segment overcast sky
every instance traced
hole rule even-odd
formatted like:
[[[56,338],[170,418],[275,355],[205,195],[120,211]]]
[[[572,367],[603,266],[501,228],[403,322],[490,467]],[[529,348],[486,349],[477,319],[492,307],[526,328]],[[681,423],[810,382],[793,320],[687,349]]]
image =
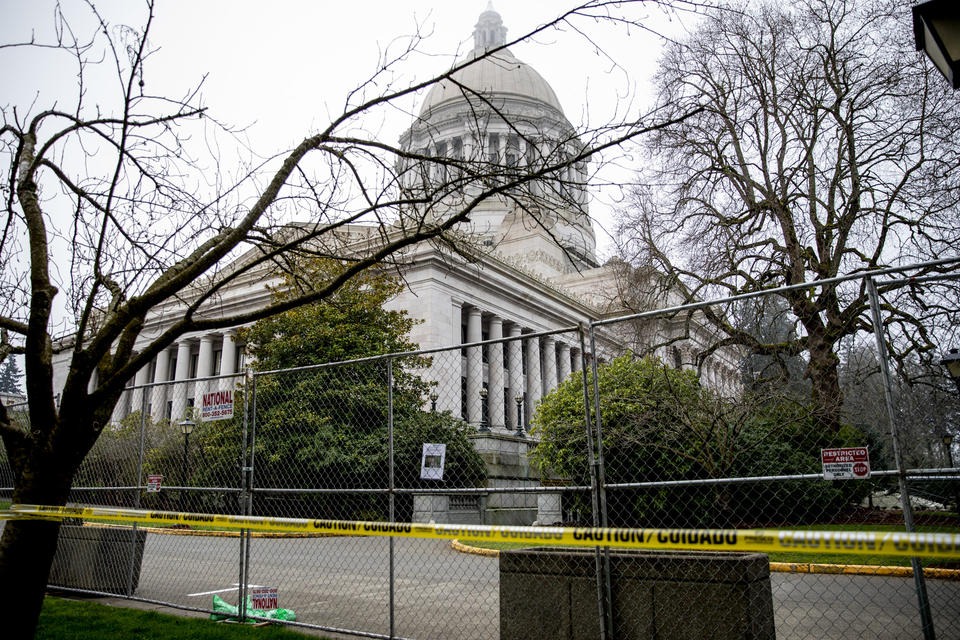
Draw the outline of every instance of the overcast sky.
[[[318,0],[157,0],[149,41],[157,51],[148,61],[144,75],[149,93],[178,97],[203,80],[202,100],[216,119],[235,126],[252,125],[248,132],[254,148],[264,156],[290,147],[342,111],[348,93],[375,72],[385,51],[401,51],[406,37],[419,32],[424,38],[418,53],[395,71],[397,87],[441,73],[472,46],[472,29],[489,0],[352,0],[341,2]],[[537,69],[553,87],[574,126],[595,126],[641,108],[649,74],[653,71],[661,42],[645,31],[581,20],[574,23],[604,47],[602,53],[571,29],[547,32],[512,49],[517,56]],[[76,96],[75,69],[61,52],[0,51],[0,104],[19,103],[22,109],[40,93],[39,107],[45,106],[55,91],[63,106]],[[51,41],[55,0],[1,0],[0,42],[22,41],[33,36],[39,42]],[[502,16],[510,38],[519,37],[576,4],[575,0],[496,0],[492,5]],[[146,14],[144,2],[138,0],[98,0],[95,5],[110,25],[143,25]],[[629,7],[630,16],[662,31],[676,32],[687,19],[667,18],[640,2]],[[61,0],[78,34],[92,29],[89,12],[79,0]],[[375,125],[382,138],[394,143],[410,120],[399,115]],[[403,107],[413,111],[422,94]]]
[[[397,88],[441,73],[472,46],[472,30],[489,0],[352,0],[337,2],[322,0],[157,0],[149,41],[156,52],[147,61],[144,74],[147,93],[179,97],[203,81],[202,102],[218,120],[235,126],[247,126],[251,147],[264,157],[289,148],[342,112],[348,94],[377,70],[385,52],[401,52],[409,36],[418,33],[424,38],[416,54],[396,69],[393,80]],[[513,53],[539,71],[555,90],[568,118],[577,127],[595,126],[640,111],[649,92],[646,83],[654,68],[662,40],[643,30],[580,19],[574,25],[589,32],[593,44],[570,28],[542,33],[536,40],[513,47]],[[50,107],[55,96],[59,107],[69,110],[77,96],[76,67],[63,52],[6,48],[0,52],[0,106],[18,105],[20,115]],[[27,41],[52,42],[56,0],[0,0],[0,44]],[[519,37],[576,4],[575,0],[495,0],[492,7],[502,15],[510,39]],[[110,26],[127,25],[141,28],[147,15],[143,0],[96,0],[95,5]],[[665,16],[641,2],[629,4],[630,17],[657,31],[679,34],[692,16]],[[596,220],[601,259],[610,255],[609,229],[613,207],[606,196],[596,193],[590,209]],[[81,0],[61,0],[63,9],[77,35],[89,34],[96,26]],[[409,115],[399,113],[373,124],[378,136],[392,144],[409,124]],[[422,94],[401,106],[409,112],[416,111]],[[90,93],[98,90],[95,82],[89,84]]]

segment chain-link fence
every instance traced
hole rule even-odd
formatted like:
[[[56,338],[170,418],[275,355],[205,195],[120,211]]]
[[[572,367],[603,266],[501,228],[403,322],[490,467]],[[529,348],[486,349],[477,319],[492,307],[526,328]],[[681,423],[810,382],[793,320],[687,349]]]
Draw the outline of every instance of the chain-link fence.
[[[360,521],[619,527],[647,530],[711,530],[880,528],[956,532],[958,479],[951,439],[960,407],[948,380],[907,357],[887,376],[887,355],[868,340],[839,340],[836,375],[845,403],[834,422],[822,389],[811,389],[811,357],[802,352],[758,354],[730,344],[712,349],[724,323],[780,344],[804,329],[773,293],[647,311],[582,327],[484,340],[486,332],[464,331],[478,340],[447,348],[305,368],[131,387],[77,475],[72,500],[78,503],[193,512]],[[721,553],[542,552],[451,547],[445,541],[338,536],[231,535],[198,527],[126,532],[100,584],[53,572],[52,586],[115,593],[184,609],[213,611],[218,597],[235,605],[269,587],[302,624],[333,634],[419,638],[601,637],[900,638],[960,637],[958,567],[921,559],[896,568],[897,559],[873,557],[853,545],[848,555],[785,554],[761,559]],[[906,305],[934,307],[939,280],[919,282],[853,280],[851,286],[877,291],[871,304],[884,314],[881,346],[898,341],[895,329]],[[856,467],[855,480],[825,480],[822,450],[869,451],[869,474]],[[6,459],[0,460],[0,479],[8,492],[13,479]]]

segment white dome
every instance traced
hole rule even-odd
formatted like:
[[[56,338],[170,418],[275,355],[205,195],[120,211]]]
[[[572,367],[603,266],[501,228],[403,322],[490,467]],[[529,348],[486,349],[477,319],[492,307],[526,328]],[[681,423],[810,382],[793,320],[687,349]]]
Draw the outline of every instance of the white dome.
[[[461,101],[478,92],[486,99],[505,97],[533,100],[550,106],[562,114],[562,108],[553,89],[541,75],[529,65],[519,60],[507,49],[503,49],[485,58],[478,60],[453,74],[453,80],[442,80],[431,88],[420,110],[420,116],[426,118],[431,111],[451,101]],[[482,53],[475,51],[470,54],[474,58]]]
[[[508,98],[534,101],[551,106],[562,115],[563,111],[554,91],[542,76],[530,66],[519,60],[507,49],[499,49],[505,45],[507,30],[500,15],[490,5],[480,16],[473,32],[474,48],[457,66],[474,61],[452,75],[452,79],[443,80],[432,87],[421,108],[420,115],[425,118],[433,110],[451,101],[468,99],[480,93],[484,99]],[[495,53],[478,60],[488,52],[499,48]]]
[[[474,31],[474,49],[457,64],[458,70],[432,86],[410,128],[400,136],[402,148],[424,154],[463,161],[501,163],[506,166],[549,165],[577,155],[582,149],[574,128],[566,118],[555,92],[540,74],[505,48],[506,30],[499,14],[490,8],[481,15]],[[535,259],[559,271],[595,266],[595,236],[587,211],[588,202],[586,161],[562,167],[545,178],[532,180],[509,197],[492,198],[471,212],[470,221],[461,223],[456,229],[481,239],[485,246],[498,246],[497,253],[526,260]],[[446,168],[440,163],[412,160],[401,168],[405,185],[412,189],[427,188],[433,182],[447,180]],[[516,197],[526,200],[526,206],[539,211],[540,221],[515,223],[524,214],[514,210]],[[433,203],[430,216],[443,217],[448,213],[443,204]],[[460,205],[459,195],[451,195],[451,211]],[[549,221],[550,231],[542,234],[540,227]],[[533,255],[553,258],[529,258]]]

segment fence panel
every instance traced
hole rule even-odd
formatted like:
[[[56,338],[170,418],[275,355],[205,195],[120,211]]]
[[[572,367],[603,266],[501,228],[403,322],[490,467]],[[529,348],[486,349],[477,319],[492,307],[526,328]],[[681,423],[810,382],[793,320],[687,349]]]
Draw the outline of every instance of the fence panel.
[[[824,430],[824,414],[811,408],[806,354],[786,357],[748,355],[730,346],[703,355],[714,338],[706,315],[734,320],[746,330],[773,339],[799,327],[789,309],[765,300],[734,300],[602,321],[588,329],[523,334],[467,317],[466,343],[450,348],[257,375],[162,383],[127,390],[107,428],[78,473],[71,502],[163,510],[387,522],[604,525],[642,529],[907,528],[909,514],[898,508],[903,487],[913,501],[917,528],[956,533],[958,480],[951,438],[960,404],[942,374],[908,360],[897,364],[929,384],[915,387],[906,376],[895,376],[891,395],[897,431],[891,430],[873,337],[855,337],[842,344],[838,374],[844,394],[841,425]],[[202,525],[146,533],[121,528],[122,559],[103,560],[108,581],[71,588],[124,595],[209,612],[216,596],[236,605],[256,587],[275,587],[282,607],[296,610],[299,622],[325,630],[378,637],[479,638],[512,637],[514,623],[540,609],[556,620],[575,620],[548,604],[562,583],[577,593],[577,624],[607,629],[607,638],[698,633],[693,609],[729,615],[739,610],[718,582],[703,579],[710,562],[663,564],[670,554],[655,553],[624,569],[619,554],[602,550],[537,556],[542,582],[521,588],[503,578],[496,552],[467,553],[440,540],[209,533]],[[739,625],[773,625],[778,639],[922,637],[918,587],[902,560],[876,557],[853,543],[848,555],[775,555],[768,592],[743,586],[742,612],[773,610],[769,618],[740,618]],[[941,638],[960,627],[960,582],[932,577],[923,583],[932,622]],[[870,479],[824,481],[819,450],[842,446],[870,447]],[[650,585],[624,596],[624,570],[634,579],[652,570],[692,585],[683,595]],[[922,300],[924,290],[883,283],[878,287],[887,314]],[[809,563],[868,566],[849,576],[829,568],[807,573]],[[227,397],[203,397],[228,390],[232,414],[213,415],[210,402],[224,408]],[[13,486],[6,457],[0,458],[0,487]],[[720,635],[721,617],[713,616],[715,627],[700,629],[699,638]],[[923,559],[922,568],[959,568]]]

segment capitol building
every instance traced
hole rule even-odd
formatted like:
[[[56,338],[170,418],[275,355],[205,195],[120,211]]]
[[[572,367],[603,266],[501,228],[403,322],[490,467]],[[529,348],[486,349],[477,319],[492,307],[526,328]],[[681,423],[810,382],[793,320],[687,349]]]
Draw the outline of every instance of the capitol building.
[[[637,274],[625,285],[628,269],[622,261],[598,262],[595,232],[589,214],[588,165],[582,161],[518,189],[487,198],[451,230],[446,242],[424,242],[407,249],[396,261],[406,288],[388,304],[419,321],[409,337],[424,350],[504,339],[503,348],[452,350],[456,357],[435,357],[426,376],[434,386],[433,405],[461,417],[483,433],[474,443],[487,460],[512,460],[502,479],[505,484],[529,473],[524,461],[529,434],[517,435],[518,418],[527,423],[541,397],[594,355],[582,354],[577,332],[538,335],[627,314],[624,287],[635,293]],[[456,63],[455,71],[429,89],[413,122],[400,138],[400,147],[408,153],[395,169],[404,191],[425,196],[415,210],[400,211],[391,228],[351,225],[339,235],[341,242],[361,244],[382,233],[408,233],[407,226],[442,220],[462,203],[466,195],[457,188],[457,173],[464,162],[523,170],[577,156],[583,146],[548,81],[504,47],[507,31],[499,13],[488,7],[475,26],[472,51]],[[185,335],[139,372],[114,413],[118,418],[144,405],[156,417],[177,420],[202,390],[190,380],[241,372],[245,358],[233,329],[202,335]],[[654,353],[671,366],[697,366],[705,383],[730,392],[739,386],[739,358],[721,351],[698,363],[697,356],[712,336],[686,326],[683,340],[675,339],[681,329],[665,321],[600,330],[596,356],[601,359],[627,352]],[[272,293],[265,284],[281,281],[252,274],[223,293],[219,302],[226,313],[267,303]],[[184,382],[186,393],[172,393],[170,386],[139,387],[166,381]],[[165,321],[158,315],[143,335],[160,333]],[[475,175],[467,189],[478,189]],[[672,305],[679,298],[659,297]]]

